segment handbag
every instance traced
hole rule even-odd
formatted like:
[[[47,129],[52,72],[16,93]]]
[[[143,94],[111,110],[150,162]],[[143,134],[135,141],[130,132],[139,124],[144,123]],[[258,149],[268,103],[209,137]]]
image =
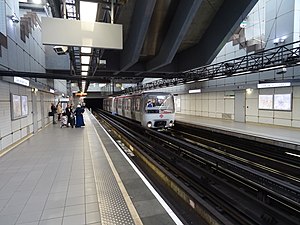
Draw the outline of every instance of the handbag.
[[[54,116],[54,114],[51,110],[49,113],[48,111],[48,116]]]

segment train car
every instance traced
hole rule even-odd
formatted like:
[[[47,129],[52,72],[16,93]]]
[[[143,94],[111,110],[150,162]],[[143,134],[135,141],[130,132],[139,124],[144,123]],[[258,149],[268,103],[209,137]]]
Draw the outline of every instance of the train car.
[[[168,128],[174,126],[175,114],[174,96],[170,93],[162,92],[147,92],[139,94],[127,95],[115,97],[110,97],[104,100],[103,109],[112,113],[113,114],[117,114],[136,121],[140,122],[142,126],[145,126],[149,128]]]

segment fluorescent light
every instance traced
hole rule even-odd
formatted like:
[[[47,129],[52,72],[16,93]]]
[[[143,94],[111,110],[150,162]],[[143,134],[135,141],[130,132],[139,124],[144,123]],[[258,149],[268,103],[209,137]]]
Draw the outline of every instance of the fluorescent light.
[[[80,20],[84,21],[95,22],[96,20],[96,16],[98,7],[98,3],[94,3],[90,2],[80,1]]]
[[[232,74],[233,76],[247,74],[252,73],[249,71],[245,71],[243,72],[239,72]]]
[[[89,47],[81,47],[81,53],[85,53],[90,54],[91,52],[91,48]]]
[[[189,93],[201,93],[201,89],[192,89],[194,90],[189,90]]]
[[[188,84],[196,82],[197,81],[187,81],[186,84]]]
[[[89,64],[90,60],[90,56],[81,56],[81,64]]]
[[[88,71],[89,70],[89,66],[81,66],[81,70],[84,71]]]
[[[29,86],[29,80],[19,77],[14,77],[14,83],[17,83],[25,86]]]
[[[223,75],[221,76],[213,77],[213,79],[218,79],[227,77],[227,75]]]
[[[199,82],[206,81],[210,79],[208,78],[205,78],[197,80]]]
[[[253,90],[254,89],[248,88],[246,90],[247,95],[248,94],[252,94]]]
[[[285,82],[281,83],[263,83],[257,84],[257,88],[267,88],[282,87],[286,87],[291,86],[291,83],[289,82]]]
[[[260,71],[264,71],[276,69],[286,67],[283,65],[278,65],[280,66],[269,67],[261,69],[258,70]]]
[[[82,76],[87,76],[88,74],[88,72],[86,71],[84,71],[82,72],[81,73]]]
[[[300,157],[300,155],[288,152],[285,152],[286,154],[298,157]]]

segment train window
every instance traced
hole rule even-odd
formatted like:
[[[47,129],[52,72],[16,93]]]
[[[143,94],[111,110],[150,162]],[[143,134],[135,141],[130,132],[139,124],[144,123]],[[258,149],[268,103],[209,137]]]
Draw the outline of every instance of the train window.
[[[126,103],[125,108],[126,110],[130,110],[131,106],[130,108],[131,104],[131,99],[126,99]]]
[[[140,111],[140,105],[141,99],[140,98],[136,98],[135,101],[135,111]]]
[[[121,109],[122,109],[122,101],[123,103],[122,99],[118,99],[118,108]]]
[[[168,112],[174,112],[174,100],[172,95],[168,94],[169,95],[151,95],[147,96],[146,100],[146,110],[151,110],[148,108],[152,108],[157,109],[161,111]]]

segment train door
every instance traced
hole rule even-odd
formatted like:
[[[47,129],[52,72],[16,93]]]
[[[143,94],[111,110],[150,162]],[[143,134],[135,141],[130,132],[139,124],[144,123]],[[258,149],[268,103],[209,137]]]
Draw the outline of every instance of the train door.
[[[135,110],[135,106],[136,96],[133,96],[131,99],[131,103],[130,107],[131,111],[131,118],[134,120],[136,120]]]
[[[131,105],[132,99],[130,98],[126,98],[123,100],[124,106],[124,116],[128,118],[131,118]]]
[[[135,99],[134,106],[135,120],[141,122],[141,98],[140,96],[136,96]]]

